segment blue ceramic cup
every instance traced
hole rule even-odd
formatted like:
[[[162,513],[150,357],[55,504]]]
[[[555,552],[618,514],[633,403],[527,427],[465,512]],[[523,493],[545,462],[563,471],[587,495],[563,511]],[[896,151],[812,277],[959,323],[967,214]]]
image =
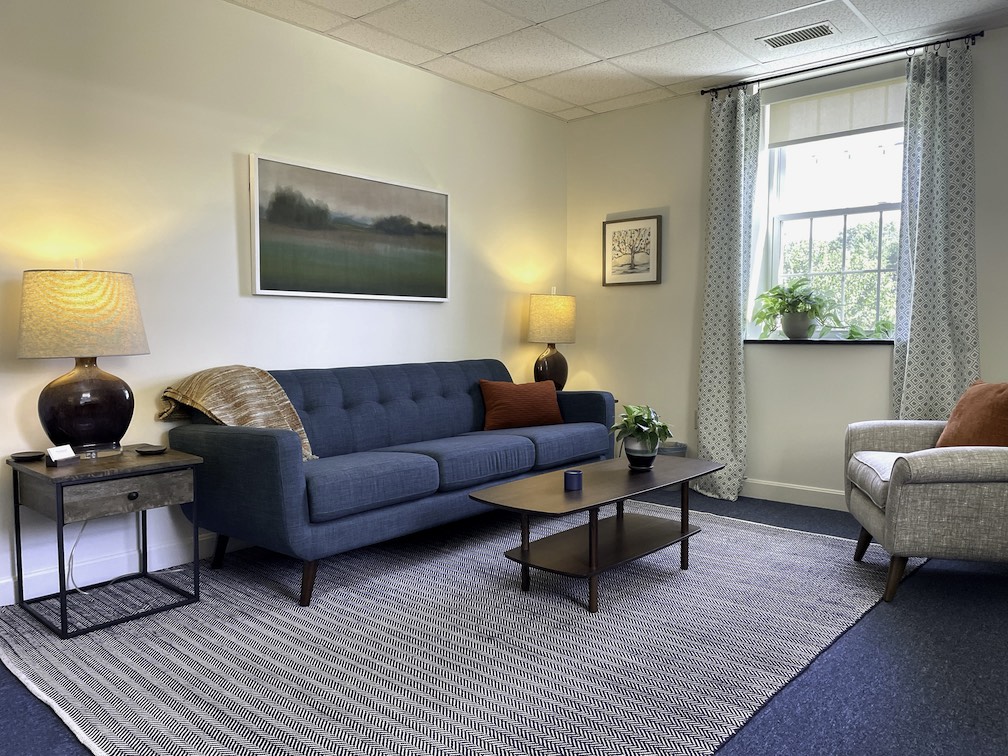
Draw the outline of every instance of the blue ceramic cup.
[[[581,470],[567,470],[564,474],[564,491],[578,491],[582,490],[582,484],[583,476]]]

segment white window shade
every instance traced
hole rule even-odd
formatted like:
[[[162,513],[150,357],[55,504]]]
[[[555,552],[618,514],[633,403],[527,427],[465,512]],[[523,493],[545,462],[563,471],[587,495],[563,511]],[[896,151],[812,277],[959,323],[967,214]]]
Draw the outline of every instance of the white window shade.
[[[902,124],[903,118],[906,84],[905,79],[900,78],[859,85],[808,96],[774,102],[769,105],[768,147],[775,147],[837,134],[871,130]]]

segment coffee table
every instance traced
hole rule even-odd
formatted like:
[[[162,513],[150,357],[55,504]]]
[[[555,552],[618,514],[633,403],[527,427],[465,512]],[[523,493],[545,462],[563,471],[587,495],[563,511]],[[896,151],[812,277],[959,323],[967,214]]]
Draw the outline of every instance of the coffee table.
[[[688,539],[700,530],[689,525],[688,482],[722,468],[723,463],[659,455],[651,469],[642,471],[630,470],[626,459],[616,459],[582,465],[582,490],[564,491],[564,470],[550,472],[482,489],[469,495],[474,500],[519,513],[521,520],[521,546],[506,552],[505,556],[521,565],[521,589],[529,591],[530,567],[589,580],[589,612],[598,610],[598,577],[601,573],[680,542],[681,568],[688,569]],[[624,500],[677,483],[681,484],[680,521],[624,511]],[[590,517],[587,524],[530,542],[529,521],[531,515],[562,516],[587,510]],[[599,509],[616,503],[615,516],[599,520]]]

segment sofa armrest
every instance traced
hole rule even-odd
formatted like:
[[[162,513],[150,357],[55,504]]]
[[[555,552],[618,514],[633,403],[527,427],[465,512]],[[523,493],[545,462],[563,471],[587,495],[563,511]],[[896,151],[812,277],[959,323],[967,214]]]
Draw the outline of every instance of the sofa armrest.
[[[195,424],[187,424],[169,430],[169,440],[171,447],[203,457],[204,463],[196,467],[199,525],[214,532],[298,558],[306,540],[307,510],[305,475],[300,440],[296,433],[289,430]]]
[[[557,396],[561,412],[565,423],[588,422],[603,424],[607,429],[611,428],[615,421],[615,399],[611,393],[604,391],[558,391]],[[609,448],[607,458],[612,459],[614,455],[614,445],[613,436],[610,432]]]
[[[909,453],[897,459],[891,474],[890,485],[895,486],[915,484],[946,483],[1008,483],[1008,447],[963,446],[935,448]]]
[[[611,393],[603,391],[558,391],[557,396],[561,412],[565,423],[584,422],[594,422],[606,425],[607,429],[613,425],[615,415],[614,411],[615,401]]]

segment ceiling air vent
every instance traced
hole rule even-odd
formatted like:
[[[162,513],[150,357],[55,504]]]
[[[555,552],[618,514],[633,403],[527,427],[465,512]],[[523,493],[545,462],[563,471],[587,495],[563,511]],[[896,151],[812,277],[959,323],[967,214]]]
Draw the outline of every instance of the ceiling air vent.
[[[834,34],[834,29],[829,23],[823,22],[760,38],[768,46],[774,49],[816,39]]]

